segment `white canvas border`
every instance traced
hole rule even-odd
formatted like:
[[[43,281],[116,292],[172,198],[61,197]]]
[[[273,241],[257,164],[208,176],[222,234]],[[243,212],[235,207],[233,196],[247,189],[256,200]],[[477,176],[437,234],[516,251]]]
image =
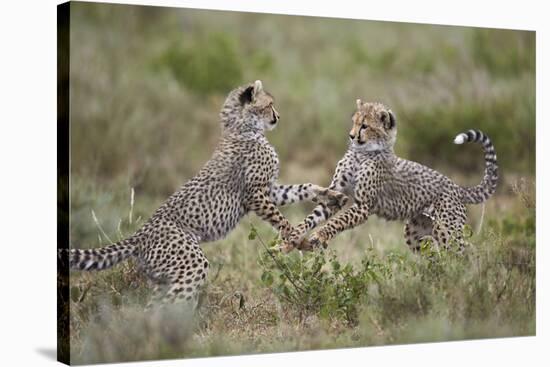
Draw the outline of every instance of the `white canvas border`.
[[[0,6],[0,33],[2,48],[0,74],[2,112],[0,139],[2,176],[0,193],[3,205],[1,211],[3,260],[0,266],[2,299],[0,317],[2,344],[0,359],[5,366],[54,364],[56,339],[55,274],[56,204],[56,8],[57,1],[4,2]],[[497,365],[501,366],[542,365],[548,361],[548,322],[543,311],[548,312],[547,288],[542,279],[548,278],[544,265],[549,261],[544,245],[549,236],[547,223],[548,199],[544,185],[548,178],[548,169],[542,166],[548,154],[548,107],[542,104],[548,99],[548,74],[543,67],[549,65],[548,21],[543,16],[544,2],[530,1],[507,3],[500,1],[425,1],[387,0],[375,3],[343,0],[331,2],[289,0],[263,1],[225,0],[159,1],[116,1],[123,3],[337,17],[537,30],[537,227],[537,337],[377,347],[311,352],[117,364],[111,366],[236,366],[325,365],[394,365],[398,364],[432,366]]]

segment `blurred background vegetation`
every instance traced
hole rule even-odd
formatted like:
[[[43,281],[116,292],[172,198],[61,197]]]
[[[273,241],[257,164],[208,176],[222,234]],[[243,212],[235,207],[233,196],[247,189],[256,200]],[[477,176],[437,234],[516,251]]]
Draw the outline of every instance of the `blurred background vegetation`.
[[[454,300],[437,298],[421,319],[401,320],[382,332],[373,313],[358,328],[371,336],[358,338],[328,323],[321,333],[316,325],[305,334],[314,344],[306,342],[292,325],[310,320],[303,313],[291,314],[262,285],[257,243],[247,240],[249,225],[247,219],[230,237],[204,249],[213,264],[225,264],[209,294],[222,306],[208,317],[185,354],[177,347],[123,356],[115,349],[110,359],[91,341],[105,338],[105,330],[89,323],[101,308],[93,294],[117,298],[114,308],[120,304],[120,295],[140,284],[127,266],[99,274],[75,274],[71,279],[75,298],[71,323],[73,350],[80,361],[99,361],[300,349],[529,334],[534,333],[534,203],[526,206],[522,198],[534,189],[535,163],[535,32],[229,12],[85,3],[71,3],[71,247],[95,247],[130,233],[209,159],[219,136],[218,113],[227,93],[236,86],[259,79],[274,96],[282,118],[279,127],[267,135],[281,157],[281,183],[312,182],[325,186],[347,146],[347,135],[356,98],[383,102],[396,113],[398,124],[397,155],[437,168],[463,185],[479,183],[483,173],[483,153],[478,145],[457,146],[451,143],[458,132],[475,127],[489,134],[496,147],[502,177],[496,197],[488,201],[480,242],[497,235],[499,242],[488,247],[497,249],[504,268],[495,269],[496,274],[516,271],[517,287],[529,284],[520,297],[529,304],[518,319],[513,316],[520,300],[506,302],[470,293],[474,283],[456,289],[456,299],[466,297],[472,306],[492,311],[500,301],[503,312],[484,321],[462,314],[457,320],[442,321],[455,307]],[[406,252],[399,224],[375,220],[332,241],[342,263],[365,257],[365,249],[374,245],[382,255],[390,249]],[[258,306],[259,318],[227,303],[237,293]],[[280,327],[275,334],[297,335],[281,345],[269,342],[267,327]],[[310,207],[284,209],[293,223],[297,223]],[[470,209],[470,225],[480,229],[480,208]],[[265,238],[271,236],[269,226],[251,218]],[[258,337],[252,330],[257,330],[267,340],[264,350],[252,341]],[[479,268],[471,258],[455,274]],[[133,219],[129,216],[130,189],[135,188]],[[334,339],[320,341],[312,336],[335,333]],[[523,269],[513,268],[519,256]],[[424,330],[420,336],[410,331],[414,328]],[[391,295],[399,305],[399,292]]]
[[[386,103],[397,114],[399,135],[396,151],[399,155],[439,168],[449,174],[473,175],[477,182],[482,173],[483,159],[478,147],[452,145],[453,136],[464,129],[478,128],[488,133],[495,143],[503,175],[518,173],[535,175],[535,38],[533,32],[452,27],[382,22],[113,5],[79,4],[72,5],[71,72],[72,174],[104,181],[124,179],[142,194],[166,196],[195,173],[209,157],[219,135],[218,113],[227,92],[238,85],[261,78],[274,96],[282,117],[281,125],[269,135],[280,156],[283,178],[326,181],[345,149],[355,98]]]

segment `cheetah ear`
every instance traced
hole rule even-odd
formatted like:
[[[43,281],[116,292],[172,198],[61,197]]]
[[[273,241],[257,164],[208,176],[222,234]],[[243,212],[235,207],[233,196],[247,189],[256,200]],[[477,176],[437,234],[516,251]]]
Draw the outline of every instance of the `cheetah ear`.
[[[388,110],[389,118],[388,128],[391,129],[395,127],[396,125],[396,119],[394,113],[390,110]]]
[[[259,93],[263,90],[263,86],[261,81],[259,80],[257,80],[254,82],[253,97],[255,99]]]
[[[356,102],[357,109],[360,109],[363,103],[362,103],[361,99],[357,99]]]
[[[239,100],[242,106],[248,103],[251,103],[253,99],[254,88],[253,86],[249,86],[240,94],[239,99]]]

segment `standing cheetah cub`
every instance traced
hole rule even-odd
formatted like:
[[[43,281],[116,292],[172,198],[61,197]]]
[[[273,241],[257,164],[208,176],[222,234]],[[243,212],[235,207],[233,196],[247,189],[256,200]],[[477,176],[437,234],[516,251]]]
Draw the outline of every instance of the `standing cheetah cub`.
[[[271,130],[279,123],[279,115],[273,105],[273,97],[263,89],[261,80],[254,83],[242,86],[230,92],[220,113],[222,134],[217,147],[211,158],[195,177],[186,183],[168,199],[136,233],[121,241],[101,248],[87,249],[73,249],[60,253],[61,258],[68,256],[70,268],[80,270],[103,270],[131,257],[136,258],[140,268],[154,284],[154,299],[160,299],[164,302],[182,300],[196,306],[198,289],[206,280],[209,264],[200,247],[200,243],[217,240],[226,236],[247,212],[253,212],[279,230],[283,238],[288,237],[292,227],[276,207],[305,200],[317,201],[318,196],[325,197],[326,207],[343,206],[348,198],[339,192],[327,190],[310,183],[291,185],[276,184],[279,171],[278,156],[264,135],[266,130]]]
[[[397,127],[395,115],[381,103],[367,103],[357,100],[357,109],[352,118],[353,125],[349,135],[350,145],[344,156],[339,162],[329,188],[343,192],[354,198],[353,205],[333,216],[335,209],[323,204],[318,205],[304,221],[293,230],[288,241],[281,247],[285,251],[290,251],[294,247],[305,249],[323,245],[339,233],[365,222],[372,213],[388,220],[405,220],[405,237],[407,245],[414,251],[420,250],[422,239],[431,238],[434,245],[446,248],[457,243],[460,253],[464,248],[463,229],[466,219],[466,211],[465,204],[477,204],[486,201],[495,191],[498,179],[498,170],[494,146],[487,135],[477,130],[470,130],[456,136],[454,143],[476,142],[481,143],[485,156],[485,173],[481,183],[473,187],[463,187],[456,184],[451,179],[436,171],[418,163],[397,157],[392,150],[396,140]],[[302,242],[307,232],[324,220],[328,220],[318,231]]]

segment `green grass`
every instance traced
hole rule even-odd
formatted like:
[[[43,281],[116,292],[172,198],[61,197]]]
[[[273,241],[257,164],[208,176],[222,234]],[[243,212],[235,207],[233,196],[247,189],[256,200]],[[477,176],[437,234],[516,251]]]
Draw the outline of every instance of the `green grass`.
[[[471,207],[469,224],[474,234],[464,257],[442,252],[431,261],[426,255],[418,256],[409,252],[402,238],[402,222],[387,222],[372,216],[366,224],[335,237],[326,252],[275,254],[276,263],[267,251],[275,232],[265,223],[253,216],[247,218],[224,240],[202,246],[212,265],[207,284],[202,294],[198,313],[194,317],[178,306],[152,314],[142,312],[150,293],[145,280],[131,261],[106,271],[90,273],[73,272],[71,276],[71,349],[73,362],[84,363],[287,351],[530,335],[535,334],[535,269],[534,186],[528,179],[507,185],[510,194],[497,196],[487,203],[480,233],[480,207]],[[121,185],[120,195],[106,195],[103,208],[95,210],[102,231],[89,213],[82,223],[72,223],[73,227],[90,227],[90,238],[104,237],[103,230],[112,240],[129,233],[139,224],[129,224],[129,193]],[[306,214],[303,206],[283,209],[291,221],[296,224]],[[121,226],[107,227],[103,218],[119,215]],[[134,216],[141,212],[140,196],[136,195]],[[87,197],[82,192],[74,197]],[[289,281],[290,276],[300,290]]]
[[[480,182],[484,160],[480,147],[452,145],[453,136],[465,129],[478,128],[488,133],[496,146],[502,178],[496,195],[487,202],[483,219],[480,205],[469,208],[469,224],[473,230],[472,245],[463,258],[443,253],[435,262],[410,254],[403,242],[402,223],[370,218],[368,223],[334,238],[327,253],[295,254],[277,258],[308,293],[297,292],[258,240],[269,243],[275,234],[270,227],[253,216],[244,220],[226,239],[202,245],[212,267],[197,316],[177,307],[152,315],[141,312],[149,297],[148,285],[132,261],[103,272],[70,274],[71,344],[72,362],[82,363],[285,351],[527,335],[535,334],[535,215],[533,182],[535,178],[535,71],[534,32],[528,32],[362,21],[77,3],[71,5],[71,247],[97,247],[131,234],[178,187],[197,172],[211,154],[219,136],[218,113],[227,92],[236,85],[260,79],[273,95],[282,118],[279,127],[267,135],[281,157],[281,183],[313,182],[325,186],[347,145],[347,135],[356,98],[385,102],[398,117],[397,155],[437,168],[463,185]],[[292,223],[300,222],[312,206],[306,205],[282,209]],[[249,239],[250,228],[257,228],[257,239]],[[136,193],[131,206],[131,189]]]

